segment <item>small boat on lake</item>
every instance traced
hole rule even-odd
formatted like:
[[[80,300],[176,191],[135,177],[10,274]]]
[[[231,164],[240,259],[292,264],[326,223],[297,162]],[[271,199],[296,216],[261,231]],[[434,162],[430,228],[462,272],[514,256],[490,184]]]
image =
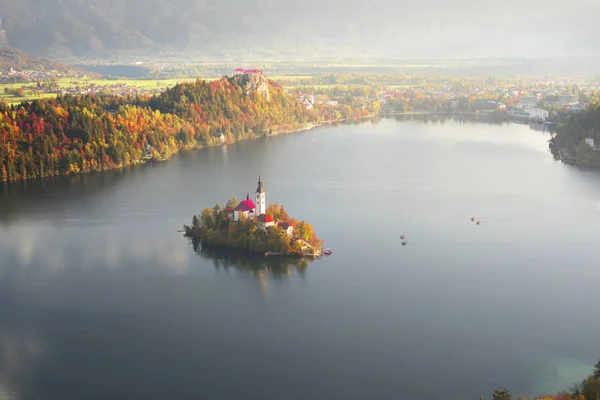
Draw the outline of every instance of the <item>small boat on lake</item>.
[[[406,239],[407,237],[407,235],[403,235],[399,237],[402,239]]]
[[[328,249],[323,249],[322,252],[323,255],[331,255],[332,253],[331,249],[327,248]]]

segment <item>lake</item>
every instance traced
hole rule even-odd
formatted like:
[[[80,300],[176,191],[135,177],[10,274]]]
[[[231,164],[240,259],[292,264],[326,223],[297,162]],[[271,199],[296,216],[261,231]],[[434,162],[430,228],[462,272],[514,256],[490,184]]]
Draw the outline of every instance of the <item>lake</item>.
[[[237,398],[290,399],[465,399],[490,398],[494,389],[507,387],[516,397],[563,390],[587,375],[600,355],[600,292],[597,285],[600,279],[600,173],[558,163],[548,151],[549,134],[518,124],[494,125],[468,122],[383,119],[354,125],[344,125],[183,153],[164,163],[58,179],[0,186],[0,398],[9,400],[154,399],[233,399]],[[196,249],[178,232],[200,209],[254,192],[261,173],[268,203],[283,203],[291,216],[309,221],[334,255],[308,263]],[[406,247],[401,245],[402,234],[408,235]]]

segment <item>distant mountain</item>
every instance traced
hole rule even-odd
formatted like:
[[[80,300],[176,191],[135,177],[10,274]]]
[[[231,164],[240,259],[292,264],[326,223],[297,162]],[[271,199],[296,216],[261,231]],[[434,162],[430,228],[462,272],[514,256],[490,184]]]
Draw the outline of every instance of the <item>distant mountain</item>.
[[[47,59],[32,56],[22,51],[13,48],[0,46],[0,72],[4,72],[8,71],[12,68],[16,70],[54,71],[58,71],[65,72],[73,70],[73,68],[63,64]]]
[[[562,3],[552,4],[545,0],[531,0],[519,3],[482,0],[474,8],[471,0],[455,0],[448,2],[437,0],[383,0],[372,2],[360,0],[37,0],[0,0],[0,45],[10,45],[31,53],[50,57],[89,56],[95,57],[165,52],[222,57],[289,56],[311,58],[323,55],[382,56],[548,56],[600,54],[595,38],[600,37],[600,27],[593,18],[600,13],[600,2],[592,0],[572,0],[568,8]]]

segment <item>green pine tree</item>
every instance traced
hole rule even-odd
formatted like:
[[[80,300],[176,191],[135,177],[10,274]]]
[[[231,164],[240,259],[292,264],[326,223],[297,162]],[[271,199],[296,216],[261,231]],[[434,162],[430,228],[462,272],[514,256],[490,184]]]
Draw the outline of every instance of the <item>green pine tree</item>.
[[[511,396],[512,397],[508,390],[508,389],[505,388],[501,390],[499,389],[495,390],[493,394],[493,400],[511,400]]]
[[[593,377],[599,379],[600,379],[600,358],[599,361],[595,364],[594,368]]]

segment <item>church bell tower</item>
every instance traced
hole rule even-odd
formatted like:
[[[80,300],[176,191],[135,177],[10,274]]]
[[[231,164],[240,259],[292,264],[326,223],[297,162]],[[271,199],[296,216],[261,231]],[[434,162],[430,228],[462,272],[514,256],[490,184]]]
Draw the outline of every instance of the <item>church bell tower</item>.
[[[266,213],[266,195],[263,186],[262,179],[261,175],[259,175],[258,186],[255,195],[255,207],[256,207],[255,211],[255,215],[258,216]]]

